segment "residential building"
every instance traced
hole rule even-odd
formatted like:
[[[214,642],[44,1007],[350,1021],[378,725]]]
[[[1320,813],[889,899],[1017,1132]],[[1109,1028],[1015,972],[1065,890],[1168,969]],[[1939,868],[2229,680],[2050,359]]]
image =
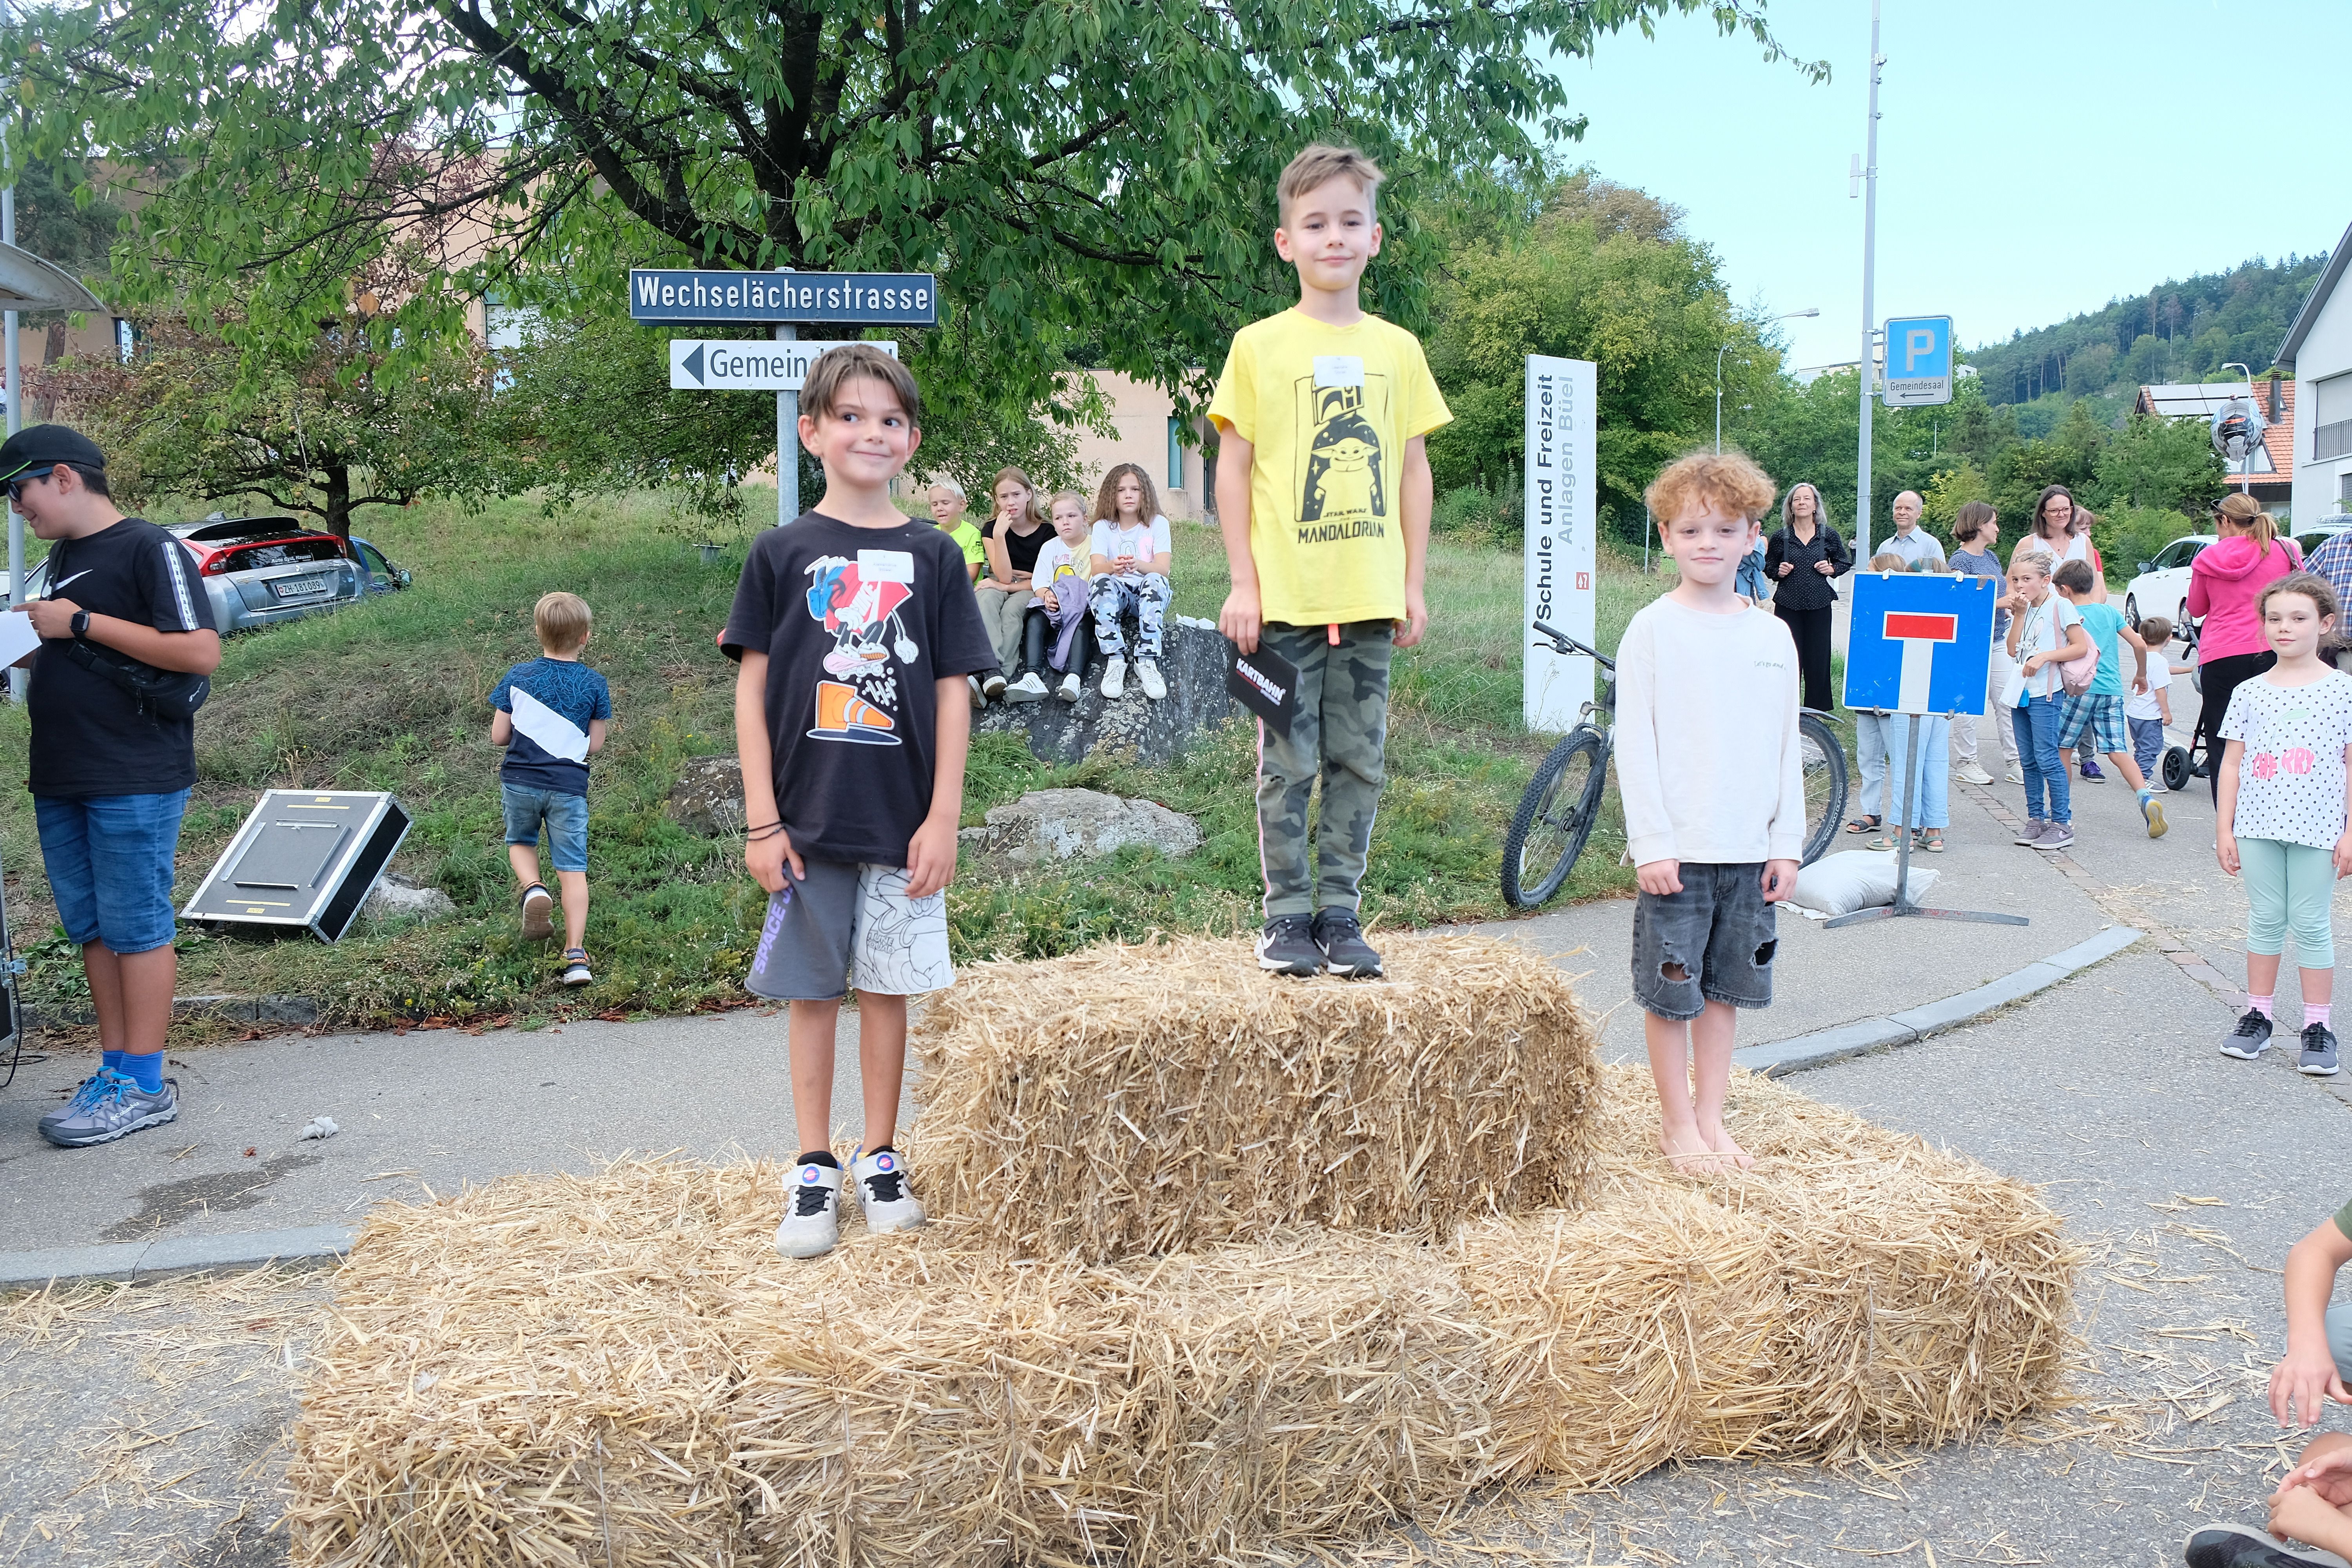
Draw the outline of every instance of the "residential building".
[[[1107,437],[1082,430],[1077,440],[1077,461],[1088,486],[1097,485],[1111,466],[1132,461],[1149,474],[1160,494],[1162,510],[1172,519],[1203,520],[1213,510],[1213,453],[1205,447],[1205,421],[1177,419],[1174,400],[1166,390],[1112,371],[1096,370],[1086,373],[1094,379],[1109,411],[1114,434]]]
[[[2133,412],[2208,424],[2231,398],[2250,397],[2266,422],[2263,447],[2252,455],[2252,463],[2229,465],[2231,489],[2245,489],[2274,517],[2289,512],[2295,438],[2295,384],[2277,371],[2255,382],[2143,384],[2139,389]]]
[[[2304,389],[2308,417],[2292,455],[2292,507],[2297,527],[2307,527],[2325,515],[2352,510],[2352,288],[2341,287],[2348,263],[2352,265],[2352,228],[2348,226],[2285,336],[2275,359],[2294,371],[2296,384]]]

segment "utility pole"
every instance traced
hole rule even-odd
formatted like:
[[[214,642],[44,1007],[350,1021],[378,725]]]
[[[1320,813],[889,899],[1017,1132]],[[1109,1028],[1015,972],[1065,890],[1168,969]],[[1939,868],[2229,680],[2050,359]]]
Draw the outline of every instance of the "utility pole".
[[[1870,64],[1865,153],[1854,163],[1850,179],[1863,190],[1850,189],[1850,196],[1861,193],[1865,201],[1863,280],[1863,322],[1861,341],[1857,517],[1858,561],[1866,562],[1870,555],[1872,497],[1873,399],[1875,389],[1874,261],[1875,210],[1878,173],[1876,156],[1881,68],[1885,62],[1880,49],[1880,0],[1872,0]]]
[[[5,426],[7,435],[14,436],[22,426],[23,381],[20,359],[19,312],[7,310],[0,331],[5,333]],[[18,605],[25,576],[25,520],[10,506],[7,528],[7,588],[10,605]],[[15,215],[15,152],[5,121],[0,121],[0,154],[7,158],[6,187],[0,190],[0,244],[14,246],[16,239]],[[13,699],[21,703],[26,699],[29,671],[16,668],[8,672],[8,689]],[[0,0],[0,28],[14,25],[16,9],[10,0]]]

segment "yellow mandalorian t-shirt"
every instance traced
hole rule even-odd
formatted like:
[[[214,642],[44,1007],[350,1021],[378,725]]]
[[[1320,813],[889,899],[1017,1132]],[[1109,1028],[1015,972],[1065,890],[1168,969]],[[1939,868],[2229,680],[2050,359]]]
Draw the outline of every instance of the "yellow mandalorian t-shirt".
[[[1452,420],[1415,336],[1375,316],[1341,328],[1321,323],[1293,309],[1244,327],[1236,335],[1208,412],[1212,419],[1253,445],[1251,542],[1265,621],[1314,625],[1403,617],[1405,555],[1399,502],[1404,445]]]

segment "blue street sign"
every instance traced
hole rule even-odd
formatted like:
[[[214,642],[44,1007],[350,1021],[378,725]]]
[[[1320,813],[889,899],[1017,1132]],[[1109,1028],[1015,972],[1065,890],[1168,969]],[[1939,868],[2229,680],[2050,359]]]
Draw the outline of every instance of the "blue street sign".
[[[1859,573],[1853,577],[1853,603],[1843,700],[1850,709],[1925,714],[1979,713],[1984,710],[1989,687],[1989,659],[1999,581],[1989,577]]]
[[[928,326],[938,323],[938,293],[933,275],[640,268],[630,273],[629,302],[632,318],[643,323],[792,322]]]
[[[1954,371],[1951,319],[1948,316],[1888,319],[1885,330],[1885,359],[1883,400],[1889,407],[1947,404],[1951,401]]]

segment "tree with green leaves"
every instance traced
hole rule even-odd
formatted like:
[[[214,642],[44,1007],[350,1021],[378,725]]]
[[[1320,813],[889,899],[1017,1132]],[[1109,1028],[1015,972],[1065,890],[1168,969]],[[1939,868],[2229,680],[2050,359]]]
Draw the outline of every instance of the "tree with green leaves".
[[[1,47],[38,152],[135,167],[147,195],[116,251],[115,292],[135,310],[181,310],[243,352],[248,383],[268,374],[270,345],[304,344],[382,258],[404,250],[419,258],[415,287],[364,323],[375,347],[395,366],[454,341],[472,299],[490,288],[562,316],[615,312],[629,264],[934,271],[940,276],[947,326],[908,343],[913,367],[955,394],[935,418],[971,416],[970,399],[1025,415],[1050,404],[1080,342],[1097,347],[1100,363],[1171,388],[1194,407],[1235,325],[1282,302],[1287,290],[1268,241],[1276,174],[1313,136],[1349,138],[1390,167],[1388,251],[1368,277],[1368,307],[1417,323],[1435,257],[1414,215],[1423,192],[1538,162],[1538,147],[1577,131],[1559,60],[1589,55],[1604,35],[1675,12],[1702,12],[1780,56],[1754,0],[1282,0],[1238,9],[1215,0],[1033,5],[982,0],[705,0],[582,6],[564,0],[83,1],[34,13]],[[933,370],[960,343],[990,345],[987,382]]]
[[[2212,446],[2209,428],[2201,419],[2171,419],[2136,412],[2093,459],[2095,485],[2101,504],[2171,510],[2194,516],[2219,500],[2228,485],[2224,463]]]

